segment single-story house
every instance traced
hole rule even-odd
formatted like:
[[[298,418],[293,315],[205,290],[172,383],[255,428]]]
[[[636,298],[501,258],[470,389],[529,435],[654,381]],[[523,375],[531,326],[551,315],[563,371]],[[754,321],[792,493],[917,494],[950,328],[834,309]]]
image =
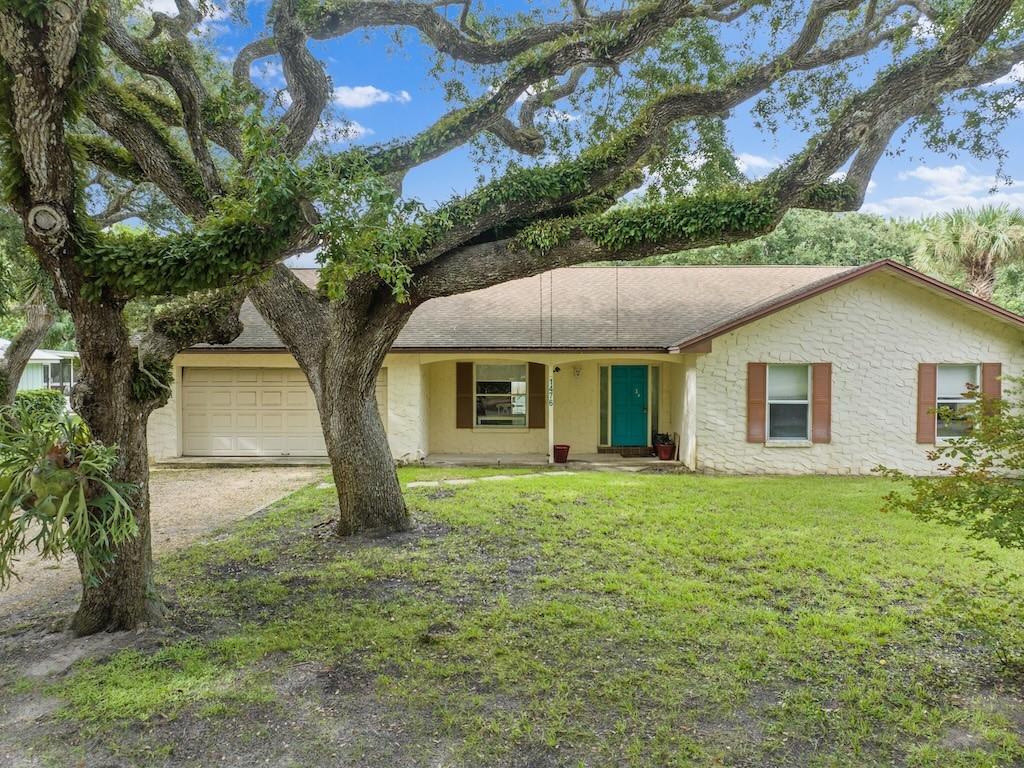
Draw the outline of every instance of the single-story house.
[[[554,444],[570,444],[572,455],[648,453],[655,433],[675,435],[679,459],[691,469],[732,473],[869,473],[878,463],[922,473],[931,470],[925,448],[964,430],[962,421],[936,419],[937,406],[960,407],[969,386],[997,394],[1003,377],[1024,375],[1024,318],[887,259],[862,267],[777,266],[583,267],[560,269],[467,294],[433,300],[418,308],[386,357],[377,388],[378,403],[395,459],[406,462],[432,457],[501,457],[504,461],[550,456]],[[154,461],[183,457],[314,457],[326,453],[314,401],[301,369],[251,304],[243,308],[244,331],[231,345],[194,347],[176,357],[173,398],[151,418],[150,447]],[[315,270],[296,271],[310,286],[318,279]]]
[[[37,349],[32,355],[19,381],[18,390],[43,389],[58,389],[68,396],[74,383],[78,354],[72,351]],[[0,337],[0,359],[4,356],[10,341]]]

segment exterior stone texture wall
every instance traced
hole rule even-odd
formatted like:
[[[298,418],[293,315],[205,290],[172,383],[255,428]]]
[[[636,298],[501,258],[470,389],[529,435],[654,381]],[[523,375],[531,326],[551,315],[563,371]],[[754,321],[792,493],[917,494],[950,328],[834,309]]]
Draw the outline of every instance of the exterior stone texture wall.
[[[175,365],[171,399],[163,408],[152,412],[147,427],[148,451],[150,462],[154,462],[176,457],[180,454],[178,443],[178,396],[182,369]]]
[[[793,306],[713,340],[712,352],[697,358],[697,468],[720,473],[789,473],[868,474],[880,464],[922,474],[936,470],[926,457],[927,446],[916,443],[917,364],[1002,362],[1004,375],[1020,376],[1024,370],[1024,332],[942,295],[889,274],[875,273]],[[747,362],[784,363],[832,362],[832,443],[779,447],[746,442]]]
[[[389,444],[394,458],[401,463],[417,462],[427,455],[427,426],[429,413],[426,407],[427,387],[424,374],[418,355],[389,355],[385,361],[388,385],[387,422]]]

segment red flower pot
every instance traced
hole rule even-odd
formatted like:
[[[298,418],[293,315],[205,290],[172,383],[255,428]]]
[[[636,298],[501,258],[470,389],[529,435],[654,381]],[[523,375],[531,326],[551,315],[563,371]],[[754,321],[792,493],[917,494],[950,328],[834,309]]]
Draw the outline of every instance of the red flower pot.
[[[554,463],[563,464],[567,463],[570,447],[569,445],[563,444],[557,444],[553,446],[553,453]]]
[[[657,444],[655,448],[659,460],[666,461],[672,460],[674,458],[675,448],[674,444]]]

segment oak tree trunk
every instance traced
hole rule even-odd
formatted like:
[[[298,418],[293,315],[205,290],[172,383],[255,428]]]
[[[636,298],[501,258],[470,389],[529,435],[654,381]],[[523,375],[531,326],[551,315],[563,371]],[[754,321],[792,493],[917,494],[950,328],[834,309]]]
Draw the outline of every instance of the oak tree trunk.
[[[285,266],[278,265],[265,283],[257,285],[250,294],[252,301],[298,361],[315,395],[338,497],[339,515],[336,532],[343,537],[363,531],[402,531],[411,525],[375,396],[377,378],[386,355],[414,308],[408,304],[395,304],[375,285],[365,288],[358,280],[349,285],[346,299],[331,301],[308,290]]]
[[[74,314],[79,342],[81,373],[73,394],[74,407],[88,425],[95,439],[118,448],[118,463],[113,474],[115,480],[133,484],[137,489],[129,500],[139,531],[139,535],[120,546],[100,583],[93,585],[84,583],[80,606],[72,621],[72,630],[79,636],[104,631],[128,630],[159,619],[163,608],[153,584],[150,518],[149,477],[146,425],[151,406],[137,401],[131,385],[136,374],[136,355],[131,345],[118,307],[80,302]]]
[[[343,537],[366,531],[400,531],[410,528],[410,518],[401,490],[386,434],[379,414],[374,381],[368,386],[350,384],[353,380],[344,363],[324,370],[330,383],[318,400],[324,435],[338,496],[339,512],[336,533]]]

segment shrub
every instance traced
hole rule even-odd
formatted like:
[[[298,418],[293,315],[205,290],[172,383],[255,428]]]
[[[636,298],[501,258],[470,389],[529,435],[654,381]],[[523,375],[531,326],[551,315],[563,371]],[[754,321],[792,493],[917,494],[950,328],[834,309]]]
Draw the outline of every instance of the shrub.
[[[1024,549],[1024,398],[1020,380],[1008,379],[1010,386],[1004,399],[983,398],[977,391],[969,393],[973,400],[965,412],[971,427],[965,435],[938,446],[928,453],[941,475],[937,477],[909,477],[895,470],[879,468],[886,476],[908,484],[909,496],[897,491],[886,496],[886,509],[907,511],[921,519],[963,527],[971,538],[993,540],[1003,547]]]
[[[54,389],[19,390],[15,395],[15,404],[21,410],[30,412],[35,415],[57,421],[66,410],[66,401],[62,392]]]
[[[78,556],[86,583],[97,584],[113,559],[116,548],[139,532],[127,499],[135,487],[112,480],[112,473],[118,459],[116,448],[94,441],[86,425],[77,415],[63,411],[58,415],[39,404],[52,402],[52,398],[30,398],[0,411],[0,586],[5,586],[14,574],[14,560],[22,553],[33,547],[44,557],[57,558],[70,551]]]

